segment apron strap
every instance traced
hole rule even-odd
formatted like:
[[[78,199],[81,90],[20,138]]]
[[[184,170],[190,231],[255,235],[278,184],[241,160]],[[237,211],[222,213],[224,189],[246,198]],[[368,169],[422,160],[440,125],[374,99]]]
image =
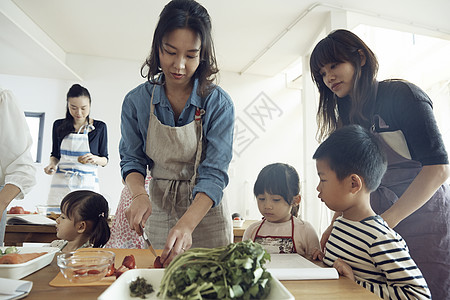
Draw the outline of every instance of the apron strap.
[[[82,125],[77,132],[77,134],[80,134],[82,129],[83,129],[83,134],[88,134],[90,130],[91,130],[91,131],[95,129],[95,126],[91,124],[88,124],[87,120],[86,123],[87,124]]]
[[[175,180],[169,180],[169,184],[166,187],[163,194],[162,201],[157,201],[163,210],[168,211],[170,215],[176,219],[178,219],[178,217],[176,209],[177,204],[176,201],[180,186],[183,181]]]
[[[293,244],[293,248],[291,252],[292,253],[297,253],[296,246],[295,247],[294,232],[294,223],[293,216],[291,216],[291,224],[292,226],[291,237]]]
[[[86,120],[86,124],[84,124],[81,126],[80,127],[78,130],[77,134],[80,134],[82,129],[83,129],[83,134],[86,134],[88,132],[89,126],[88,122]]]
[[[197,172],[199,164],[200,164],[203,147],[203,142],[202,144],[203,137],[202,122],[201,117],[205,114],[205,110],[197,107],[197,109],[195,114],[195,118],[194,120],[200,125],[197,127],[199,138],[199,140],[197,146],[196,156],[194,166],[194,173],[190,181],[190,192],[192,196],[192,194],[193,186],[194,188],[196,182]]]
[[[266,220],[264,217],[263,219],[257,230],[255,234],[255,236],[253,240],[254,243],[256,239],[256,237],[257,237],[260,230],[262,226]]]

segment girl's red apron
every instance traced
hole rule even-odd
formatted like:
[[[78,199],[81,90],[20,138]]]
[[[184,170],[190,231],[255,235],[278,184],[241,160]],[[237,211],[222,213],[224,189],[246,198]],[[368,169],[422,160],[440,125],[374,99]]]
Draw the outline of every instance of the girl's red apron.
[[[407,244],[411,255],[423,274],[432,293],[432,297],[436,299],[450,299],[450,202],[450,190],[447,184],[443,184],[426,204],[398,224],[394,229],[403,237]],[[376,214],[381,214],[393,205],[409,186],[422,168],[422,164],[399,154],[388,144],[389,136],[396,135],[396,141],[404,139],[401,132],[389,132],[387,133],[375,133],[380,139],[388,160],[388,167],[379,188],[371,194],[371,205]],[[379,127],[386,126],[381,117],[375,116],[375,121]]]
[[[197,170],[201,160],[203,135],[201,118],[205,111],[197,108],[196,116],[194,121],[182,127],[173,127],[162,124],[154,114],[154,107],[153,103],[154,87],[151,98],[151,109],[146,144],[146,154],[154,162],[151,172],[151,179],[149,184],[150,198],[152,205],[152,215],[148,218],[145,228],[147,234],[152,242],[154,248],[163,249],[170,230],[184,214],[192,202],[192,190],[196,182]],[[232,242],[232,219],[223,200],[219,205],[209,210],[192,234],[192,247],[204,247],[209,248],[227,245]]]
[[[76,190],[89,190],[97,192],[99,191],[99,185],[97,171],[97,166],[89,163],[85,164],[78,162],[78,157],[91,152],[90,151],[88,135],[89,129],[94,130],[93,125],[86,125],[81,126],[77,133],[71,133],[63,138],[60,148],[60,153],[61,155],[56,172],[53,176],[50,190],[47,202],[48,205],[55,205],[59,206],[62,199],[69,193]],[[83,133],[80,132],[84,129]]]
[[[253,241],[257,243],[262,245],[267,252],[271,254],[292,253],[297,253],[297,252],[294,240],[294,224],[293,217],[291,217],[291,226],[292,230],[290,236],[275,236],[271,235],[265,236],[261,236],[258,234],[261,228],[266,221],[265,217],[259,226],[255,234]]]

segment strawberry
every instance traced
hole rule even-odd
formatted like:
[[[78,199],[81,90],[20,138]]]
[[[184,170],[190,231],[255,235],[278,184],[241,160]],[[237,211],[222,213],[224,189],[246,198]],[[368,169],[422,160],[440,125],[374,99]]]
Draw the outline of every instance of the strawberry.
[[[154,268],[163,268],[163,265],[160,259],[162,258],[159,256],[157,256],[154,262]]]
[[[117,269],[116,269],[114,274],[116,277],[116,279],[120,277],[123,273],[129,270],[130,270],[130,269],[123,265],[122,265]]]
[[[76,270],[72,271],[75,273],[73,274],[80,275],[84,275],[89,271],[85,269],[80,269],[82,270]]]
[[[135,259],[133,255],[130,255],[125,257],[122,263],[122,265],[128,268],[129,269],[135,269],[136,267]]]
[[[109,269],[106,275],[104,276],[107,277],[114,275],[116,270],[114,266],[114,264],[112,264]]]

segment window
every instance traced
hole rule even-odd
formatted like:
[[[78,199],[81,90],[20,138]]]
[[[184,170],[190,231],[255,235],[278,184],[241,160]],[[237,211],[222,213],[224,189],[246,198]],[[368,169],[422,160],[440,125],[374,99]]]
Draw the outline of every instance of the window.
[[[39,163],[41,162],[42,151],[43,137],[43,131],[44,125],[45,113],[33,112],[25,112],[25,115],[33,142],[31,149],[32,158],[34,162]]]

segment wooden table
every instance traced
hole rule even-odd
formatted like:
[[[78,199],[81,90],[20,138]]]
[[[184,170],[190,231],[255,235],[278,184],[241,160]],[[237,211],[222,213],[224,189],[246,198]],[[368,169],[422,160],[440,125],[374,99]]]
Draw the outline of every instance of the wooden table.
[[[318,280],[296,281],[282,281],[282,284],[294,295],[295,299],[359,299],[363,300],[380,299],[374,295],[347,278],[341,278],[337,280]],[[58,287],[53,287],[48,284],[58,274],[59,270],[56,264],[56,258],[50,265],[22,279],[33,281],[33,287],[31,292],[26,299],[40,299],[44,300],[51,299],[62,299],[66,300],[79,299],[96,299],[108,286]],[[124,256],[132,254],[135,256],[137,266],[141,268],[147,268],[151,266],[154,260],[154,256],[146,249],[112,249],[116,254],[116,266],[121,263]],[[162,250],[155,250],[159,255]]]
[[[4,246],[22,246],[23,242],[36,243],[49,243],[54,240],[57,239],[56,234],[56,230],[55,226],[47,225],[7,225],[5,231]],[[242,241],[242,239],[245,229],[251,224],[258,220],[246,220],[241,228],[233,228],[234,238],[234,242]]]
[[[55,225],[33,225],[29,224],[23,225],[16,225],[6,225],[4,241],[4,246],[22,246],[24,242],[27,243],[49,243],[54,240],[58,239],[56,235],[56,229]],[[115,216],[108,216],[108,224],[111,226]]]
[[[57,239],[56,232],[56,227],[51,225],[7,225],[5,230],[4,245],[7,246],[22,246],[24,242],[49,243],[52,241]]]

